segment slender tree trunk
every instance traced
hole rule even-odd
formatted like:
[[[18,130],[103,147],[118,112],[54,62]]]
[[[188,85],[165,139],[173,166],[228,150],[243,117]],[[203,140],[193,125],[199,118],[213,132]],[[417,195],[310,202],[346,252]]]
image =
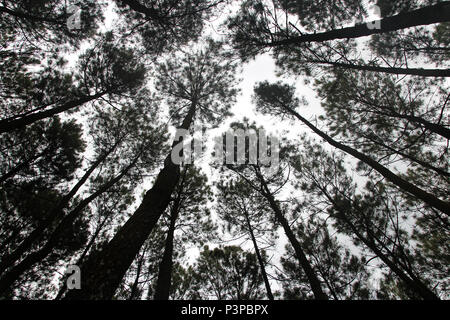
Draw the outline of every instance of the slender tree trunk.
[[[441,125],[435,124],[428,121],[420,117],[413,116],[409,115],[398,115],[401,117],[410,121],[421,124],[427,129],[432,132],[437,134],[447,139],[450,139],[450,129],[447,128]]]
[[[178,218],[180,209],[182,195],[187,172],[187,168],[185,168],[182,173],[181,180],[178,185],[177,196],[173,203],[171,210],[170,217],[170,223],[169,228],[166,239],[164,252],[163,257],[160,263],[156,287],[155,289],[154,300],[167,300],[169,299],[173,266],[174,234],[176,227],[176,222]]]
[[[315,298],[315,299],[320,300],[328,300],[327,295],[323,291],[319,280],[305,254],[300,244],[294,234],[288,222],[284,216],[270,191],[268,187],[264,178],[258,170],[257,168],[255,171],[263,187],[263,195],[268,201],[271,207],[275,214],[278,221],[282,226],[288,239],[293,247],[300,265],[304,271],[307,277]]]
[[[429,131],[439,135],[447,139],[450,139],[450,129],[447,128],[439,124],[433,123],[423,118],[412,115],[403,114],[399,113],[391,108],[373,103],[362,99],[357,99],[361,102],[375,107],[382,110],[386,110],[387,114],[379,111],[368,111],[372,113],[379,114],[384,116],[391,117],[408,120],[414,123],[420,124]]]
[[[146,248],[144,248],[144,250],[139,260],[137,268],[135,280],[132,285],[130,295],[128,298],[128,300],[134,300],[137,294],[139,282],[140,275],[142,271],[142,266],[143,266]]]
[[[338,211],[340,213],[338,217],[340,219],[350,228],[357,238],[361,241],[381,259],[405,284],[408,288],[426,300],[440,300],[425,284],[416,278],[412,280],[403,270],[377,247],[374,242],[363,236],[356,226],[349,220],[344,209],[332,198],[325,188],[316,183],[318,187],[326,197],[334,206]]]
[[[336,29],[320,33],[301,35],[278,41],[273,41],[269,43],[258,43],[262,46],[271,47],[289,45],[296,45],[311,42],[321,42],[340,39],[347,39],[356,38],[394,31],[419,26],[440,23],[450,21],[450,1],[444,1],[437,4],[429,6],[416,10],[399,14],[394,16],[381,19],[381,26],[378,30],[377,28],[369,29],[367,23],[357,25],[350,27],[340,29]]]
[[[443,201],[429,193],[421,189],[400,177],[376,161],[362,153],[348,146],[338,142],[322,131],[320,130],[294,110],[290,108],[286,107],[286,110],[306,125],[313,131],[331,145],[351,155],[370,166],[388,180],[403,190],[420,199],[428,205],[437,209],[450,216],[450,203]]]
[[[325,284],[329,291],[329,293],[333,298],[333,299],[337,301],[340,300],[335,290],[332,286],[328,279],[326,272],[323,272],[321,268],[321,266],[317,266],[318,273],[322,276],[323,279]]]
[[[88,96],[75,101],[71,101],[64,104],[60,106],[47,110],[35,113],[30,114],[17,119],[11,120],[0,120],[0,133],[9,132],[24,127],[33,123],[40,120],[51,117],[57,114],[64,112],[82,105],[86,103],[94,100],[106,94],[106,92],[101,92],[92,96]]]
[[[426,77],[450,77],[450,69],[431,69],[409,68],[385,67],[365,65],[359,65],[347,63],[341,63],[323,60],[314,60],[306,62],[321,64],[326,64],[338,67],[349,69],[364,71],[369,71],[385,73],[389,74],[406,75],[412,75]]]
[[[374,243],[362,235],[356,228],[352,223],[347,220],[346,219],[346,223],[351,229],[357,237],[360,240],[370,249],[374,252],[376,256],[380,258],[405,284],[409,289],[416,293],[420,296],[425,300],[440,300],[423,282],[416,278],[412,279],[406,274],[386,255],[380,250],[377,247]]]
[[[424,167],[425,168],[429,169],[436,172],[438,174],[446,177],[450,177],[450,173],[441,168],[436,167],[428,163],[403,152],[395,149],[391,147],[380,141],[378,141],[374,139],[369,136],[364,135],[364,137],[372,142],[381,146],[396,154],[401,156]]]
[[[178,215],[178,203],[175,203],[171,215],[170,220],[170,224],[166,239],[164,252],[163,257],[159,266],[159,269],[156,287],[155,291],[154,300],[168,300],[170,294],[171,280],[173,265],[173,252],[174,244],[173,246],[176,222]]]
[[[180,177],[180,167],[172,162],[170,153],[165,160],[163,169],[160,172],[153,186],[145,195],[141,204],[132,216],[121,228],[100,254],[93,258],[88,257],[84,265],[83,263],[81,281],[82,285],[80,290],[72,290],[66,294],[65,299],[69,300],[80,299],[86,300],[91,299],[99,300],[111,299],[121,282],[123,277],[150,233],[169,204],[173,193]],[[180,129],[188,130],[194,118],[197,106],[196,102],[193,101]],[[175,140],[173,147],[177,144]]]
[[[245,216],[248,228],[254,247],[260,267],[267,293],[268,299],[270,300],[274,300],[274,298],[268,278],[263,260],[258,246],[248,214],[248,212],[245,212]]]
[[[385,112],[378,111],[374,110],[368,110],[368,112],[383,116],[396,118],[408,120],[413,123],[422,125],[425,128],[431,132],[439,135],[447,139],[450,139],[450,129],[449,129],[442,125],[433,123],[423,118],[412,115],[408,115],[399,113],[389,106],[385,106],[377,104],[359,97],[357,101],[370,106],[370,107],[374,107],[380,110],[385,110]]]

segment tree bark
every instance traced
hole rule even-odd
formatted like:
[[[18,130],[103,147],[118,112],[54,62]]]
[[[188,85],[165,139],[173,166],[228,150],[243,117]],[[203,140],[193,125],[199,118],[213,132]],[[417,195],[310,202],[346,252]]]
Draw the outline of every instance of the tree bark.
[[[268,299],[270,300],[274,300],[274,298],[268,278],[265,267],[264,262],[261,255],[253,230],[248,214],[246,211],[244,212],[247,224],[248,229],[254,246],[255,251],[260,267],[267,293]]]
[[[263,196],[265,196],[275,214],[278,221],[282,226],[289,241],[293,247],[298,260],[300,265],[304,271],[307,277],[315,298],[315,299],[320,300],[328,300],[328,296],[323,292],[320,282],[316,275],[301,246],[294,234],[288,222],[284,216],[270,191],[268,187],[264,178],[258,170],[257,168],[255,171],[263,187]]]
[[[71,300],[83,299],[104,300],[111,299],[121,282],[123,277],[150,233],[169,204],[173,193],[180,177],[180,170],[179,166],[173,163],[169,154],[165,160],[163,169],[160,172],[153,186],[145,195],[141,204],[132,216],[121,228],[106,246],[103,251],[94,257],[88,257],[85,263],[82,267],[81,284],[81,290],[73,290],[67,293],[64,299]],[[180,129],[187,130],[190,126],[196,113],[197,105],[196,101],[193,101]],[[172,148],[176,145],[175,141]]]
[[[302,43],[315,42],[321,42],[340,39],[347,39],[356,38],[394,31],[419,26],[445,22],[450,21],[450,1],[444,1],[437,4],[425,7],[409,12],[401,13],[394,16],[381,19],[381,28],[377,29],[369,29],[366,23],[340,29],[336,29],[324,32],[312,34],[306,34],[268,43],[258,43],[262,46],[273,47],[287,45],[297,45]]]
[[[82,105],[93,100],[97,99],[106,94],[106,92],[101,92],[91,96],[87,96],[75,101],[71,101],[57,107],[47,110],[35,113],[30,114],[16,119],[11,120],[7,119],[3,120],[0,120],[0,133],[9,132],[24,127],[33,123],[40,120],[51,117],[57,114],[64,112]]]
[[[391,171],[376,161],[362,153],[348,146],[338,142],[322,131],[320,130],[294,110],[288,107],[284,108],[306,125],[313,131],[331,145],[351,155],[370,166],[388,180],[403,190],[420,199],[428,205],[437,209],[450,216],[450,203],[443,201],[427,192],[419,188],[395,174]]]

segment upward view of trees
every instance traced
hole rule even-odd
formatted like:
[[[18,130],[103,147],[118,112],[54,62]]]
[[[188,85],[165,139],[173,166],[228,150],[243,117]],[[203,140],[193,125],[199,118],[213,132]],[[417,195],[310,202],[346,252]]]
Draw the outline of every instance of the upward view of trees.
[[[358,300],[381,299],[441,300],[450,298],[450,170],[449,153],[450,1],[412,0],[393,1],[183,0],[33,1],[0,1],[0,299],[129,300],[229,299],[236,300],[275,299]],[[274,60],[277,80],[257,79],[250,87],[241,85],[242,70],[252,62],[262,69],[261,56]],[[68,286],[68,267],[79,266],[79,289]],[[373,5],[381,16],[372,16]],[[246,118],[235,117],[236,110]]]

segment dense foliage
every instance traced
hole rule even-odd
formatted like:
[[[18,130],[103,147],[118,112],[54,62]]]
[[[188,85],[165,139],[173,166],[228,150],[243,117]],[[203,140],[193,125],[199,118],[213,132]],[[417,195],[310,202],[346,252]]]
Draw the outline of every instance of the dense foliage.
[[[425,0],[378,1],[228,0],[114,0],[102,1],[18,0],[0,2],[0,299],[118,299],[122,300],[213,299],[253,300],[258,299],[316,299],[321,300],[416,299],[433,300],[450,298],[450,171],[449,152],[450,2]],[[262,56],[274,60],[277,81],[257,80],[250,91],[240,85],[242,69]],[[68,287],[66,270],[73,264],[81,268],[81,290]],[[198,134],[215,141],[214,152],[199,138]],[[238,118],[232,113],[237,109],[252,118]],[[373,23],[373,4],[381,16]],[[317,95],[300,96],[304,87]],[[269,134],[271,126],[281,130]]]

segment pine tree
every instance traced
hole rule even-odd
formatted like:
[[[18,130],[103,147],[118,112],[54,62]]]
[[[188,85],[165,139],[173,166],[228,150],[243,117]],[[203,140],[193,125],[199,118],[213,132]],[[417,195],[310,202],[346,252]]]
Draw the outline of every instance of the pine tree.
[[[210,211],[207,207],[208,202],[211,198],[212,194],[207,182],[207,178],[199,169],[192,165],[184,167],[178,184],[168,208],[168,223],[169,227],[166,235],[164,253],[159,266],[158,276],[155,287],[154,300],[168,300],[172,290],[172,275],[174,267],[173,255],[175,250],[181,251],[178,247],[182,247],[182,252],[186,250],[188,245],[193,245],[202,246],[205,242],[213,240],[216,237],[215,226],[210,216]]]
[[[234,246],[220,247],[212,250],[206,245],[192,268],[192,281],[190,289],[191,298],[196,299],[238,300],[251,300],[260,299],[264,295],[263,282],[262,276],[257,261],[256,255],[245,251],[238,247]]]
[[[228,110],[233,103],[237,92],[234,87],[235,65],[225,60],[220,61],[220,46],[216,43],[210,42],[208,48],[195,55],[187,54],[180,63],[177,57],[160,66],[159,91],[167,95],[171,106],[177,110],[178,129],[188,130],[195,119],[214,124],[230,114]],[[134,214],[114,237],[103,251],[101,257],[97,257],[95,261],[88,259],[84,266],[83,289],[76,292],[68,292],[67,299],[78,298],[103,299],[112,297],[126,271],[157,222],[169,204],[171,197],[180,177],[180,167],[172,161],[171,153],[164,160],[164,165],[152,187],[146,194],[141,204]],[[178,141],[174,141],[172,148],[176,146]],[[180,124],[179,117],[185,117]]]
[[[295,89],[291,86],[279,83],[275,84],[271,84],[264,82],[255,87],[255,94],[254,99],[257,106],[262,112],[274,115],[284,115],[298,119],[329,144],[351,155],[376,171],[391,182],[406,192],[421,200],[428,205],[439,210],[445,214],[450,216],[450,204],[447,202],[424,190],[396,174],[372,158],[371,156],[361,152],[345,144],[339,142],[315,126],[309,121],[300,115],[296,110],[299,104],[299,100],[295,96]]]
[[[250,162],[250,137],[245,142],[245,147],[242,151],[232,140],[233,160],[237,156],[239,152],[244,152],[245,156],[245,164],[228,163],[227,159],[219,159],[221,165],[223,165],[222,161],[225,160],[224,166],[246,181],[250,187],[258,192],[264,197],[266,202],[271,209],[277,222],[283,229],[290,243],[294,249],[299,265],[307,275],[310,286],[315,298],[319,300],[327,300],[328,296],[324,293],[316,273],[306,256],[303,246],[296,237],[285,214],[286,209],[282,207],[281,203],[277,196],[287,183],[286,174],[289,164],[288,155],[291,149],[290,145],[286,143],[279,155],[280,162],[284,165],[272,163],[268,164],[263,162],[263,152],[267,152],[267,150],[260,150],[257,159],[254,163]],[[247,120],[242,123],[232,123],[230,128],[237,129],[257,129],[256,124],[249,124]],[[276,145],[270,147],[271,153],[276,151]],[[231,147],[225,145],[228,143],[225,138],[224,150]],[[258,137],[261,140],[268,137]],[[272,164],[275,168],[270,168]]]
[[[221,219],[225,223],[224,228],[235,238],[241,238],[244,236],[252,242],[264,282],[268,299],[273,300],[274,298],[266,269],[267,261],[265,250],[260,248],[261,246],[270,247],[275,245],[273,239],[275,236],[274,231],[269,229],[273,223],[270,219],[272,215],[271,209],[266,206],[265,198],[256,191],[246,184],[245,180],[242,179],[238,180],[232,180],[225,182],[221,182],[217,185],[218,193],[217,211]]]
[[[50,255],[57,245],[63,241],[66,230],[83,216],[83,212],[89,204],[103,193],[107,192],[115,185],[128,179],[135,180],[134,186],[143,170],[149,170],[158,162],[158,158],[152,158],[161,150],[164,139],[160,132],[160,127],[149,126],[148,117],[152,114],[147,110],[153,106],[138,100],[135,104],[128,106],[123,106],[122,110],[112,111],[106,114],[100,112],[91,119],[92,123],[91,134],[98,153],[95,160],[71,189],[61,199],[52,209],[47,217],[18,245],[16,249],[2,258],[1,265],[2,275],[0,279],[0,287],[2,291],[9,287],[26,271]],[[75,196],[96,172],[96,177],[91,182],[92,192],[83,199],[75,201]],[[24,257],[18,262],[25,252],[34,247],[36,249]],[[38,241],[43,242],[40,247],[35,247]],[[106,166],[107,170],[101,170],[101,166]],[[146,99],[149,97],[144,95],[141,99]],[[127,154],[128,159],[122,155]],[[138,161],[140,166],[136,168]],[[44,235],[45,240],[41,241]]]
[[[312,215],[297,224],[296,233],[297,237],[305,244],[306,252],[314,267],[318,272],[320,278],[324,285],[327,294],[335,300],[367,300],[372,297],[373,288],[370,287],[370,274],[368,269],[365,265],[365,257],[359,257],[352,253],[349,249],[344,247],[337,237],[332,235],[328,229],[325,221]],[[281,265],[284,271],[279,273],[278,277],[282,279],[283,295],[285,299],[307,299],[309,291],[307,281],[301,269],[297,268],[293,252],[291,248],[287,246],[287,252],[281,259]],[[307,214],[310,212],[303,212]]]
[[[302,140],[302,147],[305,151],[294,157],[292,165],[295,170],[299,188],[308,196],[301,203],[312,212],[326,212],[335,222],[333,226],[340,232],[351,237],[356,245],[366,247],[377,258],[393,272],[409,289],[411,298],[437,299],[437,296],[419,273],[411,247],[411,238],[407,231],[402,227],[405,219],[412,219],[415,208],[406,202],[396,188],[389,188],[381,182],[367,181],[366,186],[362,192],[358,192],[355,184],[346,172],[342,158],[335,154],[330,154],[318,145],[307,140]]]

